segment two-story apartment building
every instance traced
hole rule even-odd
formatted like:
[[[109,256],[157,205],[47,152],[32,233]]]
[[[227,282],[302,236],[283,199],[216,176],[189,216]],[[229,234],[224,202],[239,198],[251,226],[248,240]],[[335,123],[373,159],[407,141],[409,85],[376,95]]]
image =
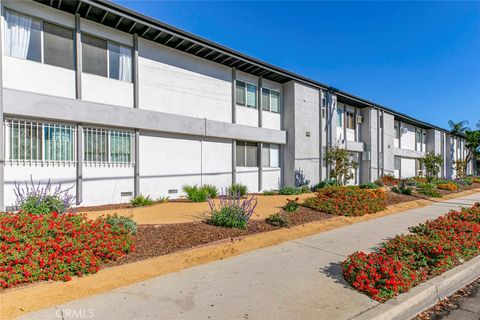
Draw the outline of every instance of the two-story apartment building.
[[[250,57],[104,0],[35,0],[23,1],[1,0],[1,9],[0,108],[3,124],[0,151],[0,207],[15,205],[14,185],[26,181],[61,183],[73,187],[79,205],[125,202],[137,194],[179,197],[185,184],[213,184],[222,189],[234,182],[246,184],[251,192],[273,189],[295,184],[295,173],[301,172],[312,184],[328,178],[328,170],[322,156],[334,144],[348,149],[360,165],[351,183],[373,181],[383,174],[394,174],[399,177],[415,176],[423,171],[418,161],[428,150],[442,154],[445,160],[442,176],[455,176],[452,162],[465,156],[464,140],[445,130],[369,101]]]

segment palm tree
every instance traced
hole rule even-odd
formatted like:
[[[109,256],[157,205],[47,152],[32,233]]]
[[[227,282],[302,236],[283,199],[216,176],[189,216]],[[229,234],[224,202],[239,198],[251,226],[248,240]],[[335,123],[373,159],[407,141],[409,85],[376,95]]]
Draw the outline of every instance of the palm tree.
[[[451,129],[451,133],[454,134],[464,134],[465,132],[468,128],[466,125],[468,125],[468,121],[466,120],[461,121],[456,123],[451,120],[450,119],[448,123]]]
[[[480,129],[480,120],[479,120],[476,125],[477,128]]]

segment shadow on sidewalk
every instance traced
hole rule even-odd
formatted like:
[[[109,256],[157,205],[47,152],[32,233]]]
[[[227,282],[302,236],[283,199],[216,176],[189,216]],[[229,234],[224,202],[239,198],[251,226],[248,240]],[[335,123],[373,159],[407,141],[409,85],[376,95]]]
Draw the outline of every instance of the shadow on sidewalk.
[[[355,291],[345,280],[343,276],[341,262],[333,262],[328,265],[329,266],[321,267],[319,268],[319,272],[324,274],[329,278],[334,279],[335,283],[340,285],[345,288],[350,290]]]

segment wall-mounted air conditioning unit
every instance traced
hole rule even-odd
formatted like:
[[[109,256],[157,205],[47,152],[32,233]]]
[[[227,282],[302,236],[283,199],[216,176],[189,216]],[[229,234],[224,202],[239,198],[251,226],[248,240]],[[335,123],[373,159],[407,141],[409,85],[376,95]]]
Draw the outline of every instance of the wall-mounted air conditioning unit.
[[[357,123],[359,124],[363,123],[363,117],[358,115],[357,116]]]

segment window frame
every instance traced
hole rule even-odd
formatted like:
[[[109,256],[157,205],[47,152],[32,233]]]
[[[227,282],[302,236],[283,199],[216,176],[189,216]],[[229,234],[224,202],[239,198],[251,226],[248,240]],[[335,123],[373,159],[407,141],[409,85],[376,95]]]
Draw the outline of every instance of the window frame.
[[[236,149],[235,151],[236,159],[235,163],[236,167],[258,168],[258,167],[262,165],[259,162],[258,151],[259,153],[259,143],[250,141],[236,141]],[[256,156],[255,154],[256,160],[256,164],[257,165],[253,166],[248,165],[248,144],[255,144],[256,146]],[[237,148],[242,147],[244,150],[244,157],[243,161],[244,165],[238,165]]]
[[[18,118],[7,118],[4,120],[5,132],[5,144],[4,148],[5,154],[5,163],[10,165],[37,166],[71,165],[75,166],[77,162],[77,152],[76,148],[77,144],[77,127],[73,124],[54,121],[45,121],[32,119]],[[31,128],[35,126],[39,143],[36,147],[37,149],[37,159],[33,159],[32,155],[28,160],[26,155],[22,158],[18,155],[16,159],[12,159],[13,153],[13,139],[12,132],[14,123],[20,126]],[[67,129],[71,138],[70,142],[62,142],[62,147],[66,148],[63,152],[63,159],[47,159],[46,148],[47,144],[46,133],[46,129],[53,127],[54,128],[58,127],[60,130]],[[66,151],[70,154],[71,159],[65,159],[68,158]],[[30,145],[30,149],[32,149],[32,145]]]
[[[279,168],[281,167],[280,160],[280,146],[279,144],[269,143],[262,143],[262,151],[261,149],[262,155],[262,161],[261,166],[264,168]],[[272,156],[271,158],[272,152],[272,146],[276,146],[278,151],[277,156],[276,162],[279,164],[277,166],[273,166],[272,163]],[[265,149],[268,150],[268,166],[262,162],[264,162],[264,154],[263,152]]]
[[[355,112],[349,111],[347,110],[345,113],[345,120],[346,129],[354,130],[356,129],[355,122]],[[350,127],[350,119],[351,121],[351,126],[353,127]]]
[[[258,96],[259,92],[258,87],[257,85],[247,81],[235,79],[235,90],[237,90],[237,84],[239,83],[243,83],[244,85],[244,91],[243,96],[245,101],[244,105],[238,103],[237,101],[237,97],[238,95],[236,91],[235,104],[238,106],[254,109],[258,109],[259,108],[258,103]],[[248,85],[254,86],[255,88],[255,106],[252,106],[248,105]]]
[[[87,32],[82,31],[80,35],[82,37],[84,34],[90,37],[96,38],[102,40],[106,42],[106,61],[107,75],[105,76],[87,72],[83,70],[84,63],[83,54],[83,49],[82,52],[82,68],[81,73],[83,73],[113,80],[120,81],[126,83],[133,83],[133,67],[134,69],[133,62],[133,47],[122,43],[117,41],[111,40],[101,36]],[[110,44],[119,46],[120,47],[125,47],[130,49],[131,57],[132,61],[130,81],[126,81],[110,77],[110,51],[109,46]],[[80,41],[82,45],[83,45],[83,41]]]
[[[345,113],[343,109],[337,108],[337,115],[336,113],[337,119],[337,128],[344,128],[345,124]],[[339,122],[340,120],[340,124]]]
[[[40,35],[40,61],[25,59],[8,55],[4,52],[3,54],[8,57],[11,58],[33,62],[68,70],[75,71],[75,29],[69,26],[66,26],[56,22],[34,15],[28,13],[24,13],[15,9],[12,9],[6,6],[3,11],[2,15],[4,22],[4,28],[6,29],[7,22],[5,16],[6,12],[8,11],[31,18],[32,20],[36,20],[40,22],[41,26]],[[45,47],[44,44],[44,35],[45,23],[72,31],[72,53],[73,51],[72,60],[72,69],[66,68],[52,64],[45,63],[44,54]],[[4,47],[6,47],[5,38],[3,42]],[[3,29],[2,32],[6,32]]]
[[[88,126],[83,128],[82,147],[83,152],[82,156],[83,162],[85,166],[107,166],[126,167],[133,166],[135,162],[134,132],[132,130],[111,128],[105,127]],[[89,132],[93,132],[96,134],[101,133],[105,133],[106,139],[106,151],[105,149],[106,156],[106,160],[87,160],[86,153],[87,155],[87,149],[86,145],[87,141],[86,136]],[[127,134],[130,141],[129,161],[116,161],[112,160],[112,144],[111,140],[113,132]]]
[[[279,90],[271,89],[267,87],[263,87],[261,88],[262,100],[262,111],[264,111],[279,114],[281,113],[281,95]],[[277,95],[278,93],[278,111],[272,111],[272,92],[275,92]],[[264,109],[263,98],[263,90],[268,91],[268,109]]]

